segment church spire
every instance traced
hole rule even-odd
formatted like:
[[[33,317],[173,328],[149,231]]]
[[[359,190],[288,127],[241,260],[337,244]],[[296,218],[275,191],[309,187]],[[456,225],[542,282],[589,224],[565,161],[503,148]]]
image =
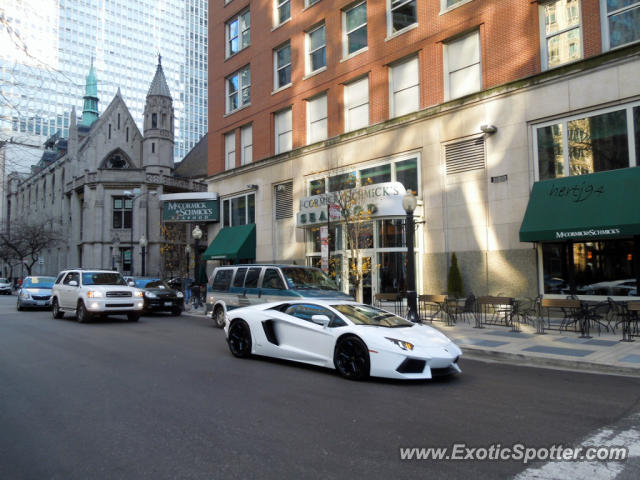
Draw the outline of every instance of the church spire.
[[[79,125],[90,127],[94,121],[98,119],[98,102],[99,100],[97,94],[97,80],[93,66],[93,58],[92,56],[90,69],[89,73],[86,77],[85,91],[82,118]]]
[[[147,96],[163,96],[171,98],[171,94],[162,68],[161,60],[161,56],[162,55],[158,54],[158,62],[156,72],[149,89]]]

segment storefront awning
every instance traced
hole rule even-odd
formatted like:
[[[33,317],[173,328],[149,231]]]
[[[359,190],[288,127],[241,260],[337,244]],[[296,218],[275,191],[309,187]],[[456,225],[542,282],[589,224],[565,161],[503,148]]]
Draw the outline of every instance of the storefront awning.
[[[520,231],[520,242],[557,241],[583,241],[625,237],[640,235],[640,167],[636,167],[535,182]]]
[[[203,260],[218,260],[222,259],[229,260],[252,259],[256,259],[256,233],[255,224],[249,224],[233,227],[228,227],[221,229],[202,256]]]

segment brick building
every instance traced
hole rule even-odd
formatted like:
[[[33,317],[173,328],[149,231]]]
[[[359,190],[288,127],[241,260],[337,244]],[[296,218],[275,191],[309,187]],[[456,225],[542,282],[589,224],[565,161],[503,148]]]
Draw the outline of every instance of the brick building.
[[[599,294],[590,285],[639,278],[639,239],[631,213],[612,220],[587,214],[593,207],[577,211],[551,205],[534,195],[543,186],[571,192],[577,182],[604,184],[613,192],[615,183],[635,177],[632,169],[640,164],[640,85],[634,79],[640,75],[640,2],[487,0],[391,0],[381,1],[295,0],[211,1],[210,46],[208,188],[222,199],[221,225],[211,227],[210,234],[246,223],[256,223],[256,260],[321,264],[322,221],[309,222],[312,207],[335,192],[364,185],[398,186],[395,202],[408,188],[417,192],[419,225],[416,240],[419,292],[443,293],[451,254],[457,253],[467,291],[477,294],[535,295],[541,293]],[[375,293],[403,290],[406,246],[401,231],[404,212],[395,208],[379,210],[366,228],[371,240],[359,261],[371,264],[371,274],[361,289],[366,300]],[[350,256],[340,221],[329,226],[330,252],[342,269],[343,287],[348,288],[346,269]],[[600,194],[609,209],[625,212],[627,202]]]

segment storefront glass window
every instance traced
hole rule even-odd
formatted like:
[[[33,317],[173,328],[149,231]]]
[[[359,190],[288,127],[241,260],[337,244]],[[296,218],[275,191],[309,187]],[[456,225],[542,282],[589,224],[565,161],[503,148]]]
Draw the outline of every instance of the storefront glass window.
[[[227,227],[230,226],[230,215],[229,208],[230,204],[229,200],[224,200],[223,203],[223,227]]]
[[[415,195],[419,195],[418,172],[417,159],[416,158],[395,162],[396,180],[397,181],[403,184],[406,190],[412,190]]]
[[[568,122],[568,137],[569,155],[571,175],[578,175],[629,167],[629,161],[626,113],[625,109],[617,111],[575,120]]]
[[[371,168],[364,169],[360,171],[361,183],[364,186],[372,184],[383,183],[391,181],[391,167],[390,163],[385,165],[382,165]]]
[[[251,194],[247,196],[247,223],[250,224],[254,224],[255,222],[255,194]]]
[[[373,222],[361,222],[359,223],[354,223],[347,226],[347,248],[351,250],[351,246],[356,239],[358,244],[356,248],[362,249],[373,248],[374,246],[374,241]]]
[[[246,224],[246,199],[245,195],[240,197],[236,197],[231,200],[231,217],[233,226],[242,225]]]
[[[309,253],[313,252],[317,253],[321,252],[321,247],[320,226],[305,229],[307,247],[306,251]],[[341,225],[331,225],[329,237],[329,251],[342,250],[342,229]]]
[[[383,248],[406,247],[404,236],[404,220],[388,220],[378,221],[378,247]]]
[[[539,172],[539,179],[542,180],[550,179],[564,176],[564,162],[562,132],[562,124],[556,124],[543,127],[537,129],[537,141]]]
[[[636,166],[640,166],[640,107],[635,107],[633,110],[634,128],[634,132],[636,151]]]
[[[405,263],[406,259],[406,253],[402,252],[384,252],[378,254],[378,292],[383,293],[394,293],[406,291],[406,267]]]
[[[636,282],[636,273],[633,260],[634,250],[634,241],[630,239],[624,240],[610,240],[595,242],[585,242],[569,244],[563,243],[555,243],[543,244],[544,293],[570,294],[570,263],[568,255],[572,255],[574,264],[573,273],[575,280],[575,294],[582,295],[622,296],[637,295]]]
[[[325,180],[324,178],[316,180],[312,180],[310,183],[310,194],[311,196],[325,193]]]
[[[356,172],[346,173],[329,177],[329,191],[333,192],[350,189],[356,187]]]

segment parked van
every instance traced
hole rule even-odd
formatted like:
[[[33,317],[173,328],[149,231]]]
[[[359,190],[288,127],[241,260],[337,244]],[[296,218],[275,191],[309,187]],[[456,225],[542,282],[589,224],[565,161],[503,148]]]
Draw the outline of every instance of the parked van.
[[[293,265],[263,265],[250,264],[246,265],[221,266],[216,268],[211,275],[207,290],[206,311],[211,313],[211,317],[219,328],[224,327],[226,312],[235,308],[275,301],[280,301],[289,299],[296,300],[303,298],[353,300],[353,298],[340,291],[334,282],[318,268]]]

